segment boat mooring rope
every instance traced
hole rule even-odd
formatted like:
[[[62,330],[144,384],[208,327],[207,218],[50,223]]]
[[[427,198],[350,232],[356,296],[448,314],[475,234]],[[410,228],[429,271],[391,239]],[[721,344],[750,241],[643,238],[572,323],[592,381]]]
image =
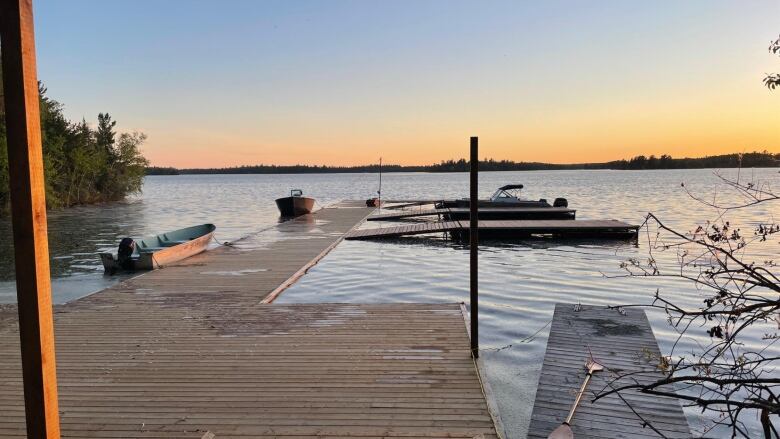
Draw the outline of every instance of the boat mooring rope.
[[[217,239],[215,235],[212,235],[212,240],[221,246],[227,246],[231,247],[235,244],[233,242],[227,241],[222,242]]]

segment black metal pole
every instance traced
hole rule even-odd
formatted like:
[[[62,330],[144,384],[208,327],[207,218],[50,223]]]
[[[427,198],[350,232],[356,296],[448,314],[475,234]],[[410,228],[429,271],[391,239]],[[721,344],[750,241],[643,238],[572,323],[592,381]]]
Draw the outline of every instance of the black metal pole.
[[[378,206],[381,213],[381,199],[382,179],[382,159],[380,156],[379,161],[379,187],[377,192],[378,196]]]
[[[478,313],[478,137],[471,137],[470,142],[470,224],[469,232],[470,238],[470,304],[471,350],[473,358],[479,358]]]

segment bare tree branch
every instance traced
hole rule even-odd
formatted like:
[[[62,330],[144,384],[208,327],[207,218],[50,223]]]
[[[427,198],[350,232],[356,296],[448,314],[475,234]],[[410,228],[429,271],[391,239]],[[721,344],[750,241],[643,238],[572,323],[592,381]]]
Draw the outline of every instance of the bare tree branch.
[[[691,282],[703,296],[702,305],[694,308],[680,304],[678,296],[665,297],[658,289],[650,305],[632,304],[621,306],[640,306],[663,310],[671,327],[677,331],[677,337],[668,356],[652,359],[663,374],[662,378],[652,382],[627,374],[617,376],[595,399],[631,391],[664,397],[679,398],[686,406],[697,407],[712,420],[706,431],[710,432],[718,428],[729,428],[733,437],[749,437],[758,422],[765,438],[780,437],[773,423],[780,414],[780,375],[777,371],[780,355],[764,355],[780,338],[780,277],[775,261],[751,261],[754,246],[768,245],[780,231],[780,226],[771,221],[760,223],[747,233],[731,224],[726,217],[729,212],[780,200],[780,194],[774,193],[770,187],[759,182],[728,178],[715,173],[721,185],[732,192],[729,198],[743,201],[720,204],[714,195],[710,201],[694,194],[682,185],[687,194],[702,205],[716,209],[717,218],[686,232],[680,231],[668,225],[652,212],[648,214],[643,224],[645,241],[648,249],[648,259],[631,258],[620,264],[626,276],[673,278]],[[677,352],[678,343],[685,335],[708,335],[710,343],[684,355]],[[758,349],[745,342],[745,337],[754,337],[758,329],[765,331],[763,337],[764,346]],[[671,251],[677,267],[669,267],[669,257],[662,263],[655,257]],[[780,39],[777,43],[780,52]]]

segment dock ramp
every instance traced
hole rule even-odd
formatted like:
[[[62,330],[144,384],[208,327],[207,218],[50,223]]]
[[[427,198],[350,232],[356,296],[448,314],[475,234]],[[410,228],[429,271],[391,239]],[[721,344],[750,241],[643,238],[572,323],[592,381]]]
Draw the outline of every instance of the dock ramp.
[[[631,374],[631,378],[650,383],[664,376],[657,367],[660,351],[644,311],[629,308],[623,312],[605,307],[583,306],[577,312],[574,304],[556,304],[527,438],[545,439],[566,418],[586,374],[585,364],[591,352],[594,360],[603,365],[605,370],[595,373],[577,409],[571,425],[576,439],[658,438],[662,437],[650,428],[644,427],[639,415],[649,422],[667,438],[692,438],[691,433],[680,403],[677,399],[644,394],[635,391],[621,393],[622,399],[614,394],[592,403],[593,396],[619,375]],[[619,381],[616,385],[627,382]]]

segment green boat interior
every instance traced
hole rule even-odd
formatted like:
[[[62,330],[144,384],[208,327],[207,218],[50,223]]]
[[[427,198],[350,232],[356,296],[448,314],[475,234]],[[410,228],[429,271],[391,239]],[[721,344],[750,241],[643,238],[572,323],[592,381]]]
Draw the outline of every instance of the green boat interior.
[[[211,224],[204,224],[157,235],[144,238],[136,241],[136,251],[139,253],[152,253],[170,247],[185,243],[204,235],[214,230],[215,226]]]

